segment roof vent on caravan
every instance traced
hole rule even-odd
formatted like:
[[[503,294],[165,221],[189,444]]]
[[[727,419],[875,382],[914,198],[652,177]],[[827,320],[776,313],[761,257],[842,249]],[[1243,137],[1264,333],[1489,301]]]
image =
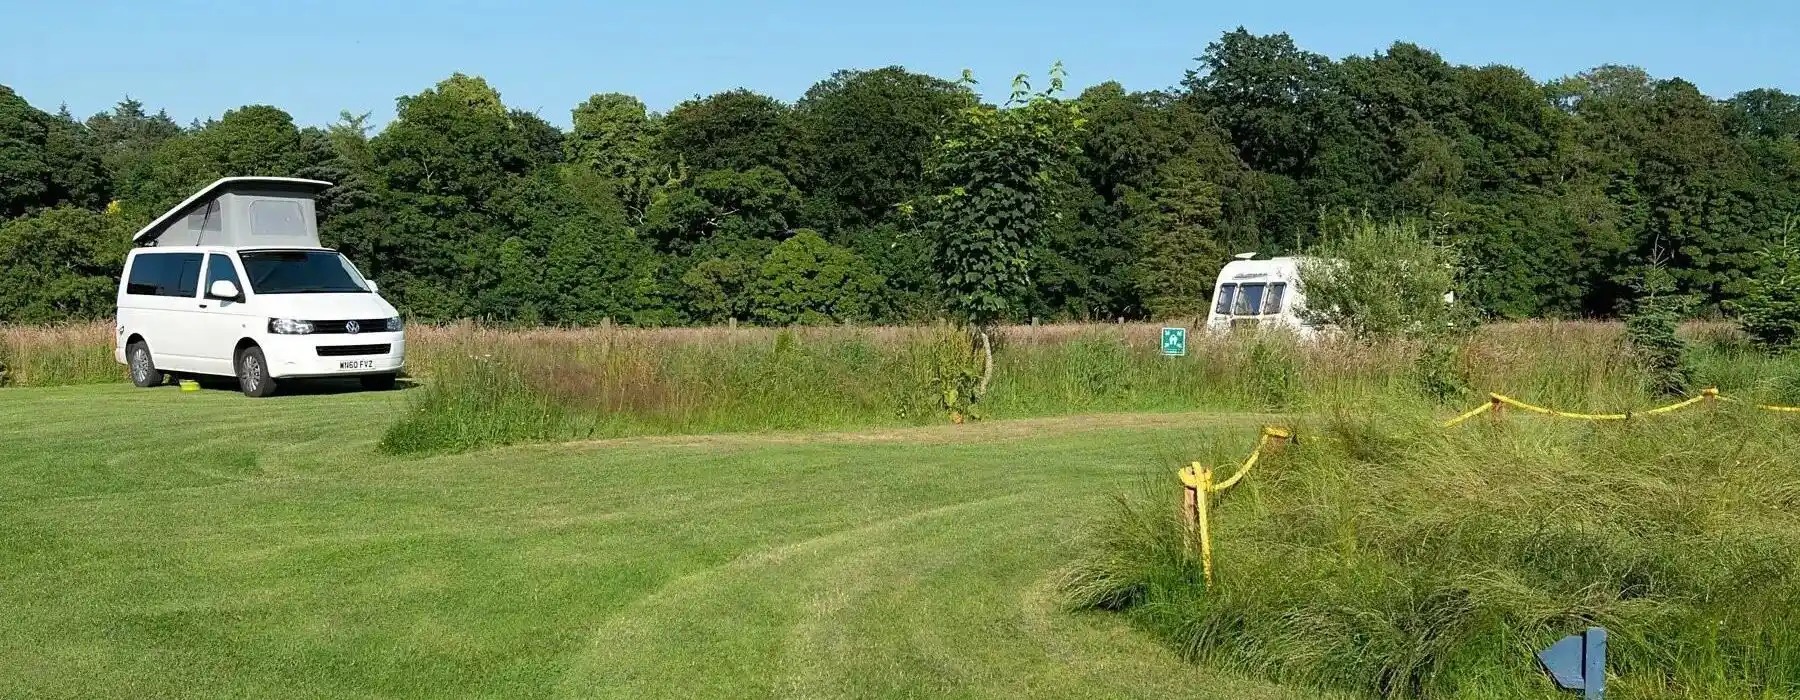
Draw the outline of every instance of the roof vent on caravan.
[[[332,184],[324,181],[276,177],[227,177],[213,182],[156,219],[132,236],[134,244],[140,246],[188,246],[211,245],[233,247],[321,247],[318,235],[314,197]]]

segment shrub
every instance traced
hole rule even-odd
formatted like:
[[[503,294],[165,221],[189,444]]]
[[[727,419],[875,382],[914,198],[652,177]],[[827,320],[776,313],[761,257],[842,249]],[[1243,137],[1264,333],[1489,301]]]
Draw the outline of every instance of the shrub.
[[[1457,343],[1433,340],[1425,343],[1416,358],[1413,367],[1413,379],[1415,386],[1420,393],[1440,403],[1446,403],[1464,396],[1470,392],[1467,377],[1461,366],[1461,349]]]
[[[1394,338],[1404,336],[1435,335],[1458,325],[1457,311],[1445,300],[1454,290],[1459,262],[1455,250],[1430,238],[1415,225],[1404,223],[1377,224],[1366,219],[1352,220],[1307,253],[1300,266],[1300,288],[1306,299],[1301,314],[1310,324],[1334,327],[1360,339]]]
[[[1800,338],[1800,242],[1794,239],[1796,220],[1790,219],[1785,225],[1779,242],[1759,252],[1760,270],[1745,282],[1746,294],[1729,305],[1737,313],[1740,326],[1756,345],[1766,351],[1779,351],[1793,347]]]
[[[0,323],[36,323],[101,319],[112,315],[119,276],[129,244],[129,227],[121,215],[64,207],[0,224],[0,269],[6,270],[6,283],[0,286]]]
[[[1651,391],[1661,395],[1683,395],[1693,381],[1694,369],[1687,355],[1686,343],[1676,333],[1694,304],[1689,297],[1672,293],[1675,284],[1667,272],[1658,266],[1647,270],[1639,284],[1641,295],[1625,320],[1626,337],[1649,380]]]

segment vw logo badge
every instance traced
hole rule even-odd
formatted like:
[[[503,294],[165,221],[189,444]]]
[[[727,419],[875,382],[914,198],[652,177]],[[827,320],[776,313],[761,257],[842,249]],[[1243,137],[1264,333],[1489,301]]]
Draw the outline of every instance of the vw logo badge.
[[[346,321],[345,328],[346,333],[351,334],[356,334],[360,332],[360,326],[356,320]]]

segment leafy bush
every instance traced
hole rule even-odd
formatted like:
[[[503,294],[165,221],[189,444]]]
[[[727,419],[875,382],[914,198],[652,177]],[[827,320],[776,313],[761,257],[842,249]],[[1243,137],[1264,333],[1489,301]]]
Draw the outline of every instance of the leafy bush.
[[[1766,351],[1779,351],[1793,347],[1800,338],[1800,242],[1794,239],[1796,221],[1789,219],[1778,243],[1759,252],[1760,271],[1745,281],[1745,295],[1729,305],[1737,313],[1740,326],[1755,344]]]
[[[1368,339],[1437,334],[1456,326],[1458,312],[1446,299],[1454,290],[1459,263],[1455,250],[1430,238],[1416,226],[1405,222],[1378,224],[1367,219],[1352,220],[1307,253],[1300,266],[1300,288],[1306,299],[1301,314],[1311,324],[1334,327],[1360,339]]]

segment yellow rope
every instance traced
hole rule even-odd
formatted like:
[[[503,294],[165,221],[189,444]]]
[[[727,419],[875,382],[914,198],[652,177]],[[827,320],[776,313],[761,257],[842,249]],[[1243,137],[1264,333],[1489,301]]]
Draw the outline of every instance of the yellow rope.
[[[1213,486],[1213,492],[1222,492],[1240,481],[1258,461],[1264,448],[1272,440],[1283,440],[1291,438],[1291,434],[1288,430],[1271,426],[1265,426],[1259,438],[1258,444],[1246,460],[1232,477]]]
[[[1526,403],[1513,398],[1496,393],[1490,395],[1492,399],[1513,407],[1541,414],[1573,419],[1602,421],[1609,420],[1625,420],[1629,418],[1629,414],[1589,414],[1565,412]]]
[[[1766,404],[1747,404],[1740,400],[1734,398],[1722,396],[1718,396],[1719,400],[1744,405],[1750,405],[1757,409],[1780,412],[1800,413],[1800,407]]]
[[[1699,395],[1685,400],[1639,412],[1595,414],[1568,412],[1530,404],[1508,396],[1496,393],[1490,394],[1490,401],[1442,424],[1444,428],[1454,427],[1474,417],[1503,405],[1545,415],[1578,420],[1601,421],[1629,420],[1635,417],[1658,415],[1674,412],[1710,400],[1734,401],[1720,395],[1716,388],[1707,388]],[[1800,407],[1783,407],[1758,404],[1757,408],[1780,411],[1800,412]]]
[[[1492,410],[1496,405],[1494,401],[1489,401],[1442,424],[1442,428],[1450,428]]]

